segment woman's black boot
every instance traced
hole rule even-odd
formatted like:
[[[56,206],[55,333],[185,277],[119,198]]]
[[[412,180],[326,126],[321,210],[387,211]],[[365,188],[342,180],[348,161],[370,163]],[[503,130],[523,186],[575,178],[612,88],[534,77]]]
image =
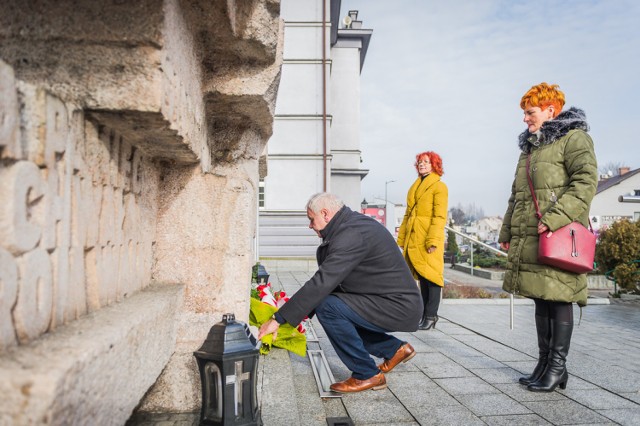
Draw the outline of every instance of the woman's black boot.
[[[547,365],[547,361],[549,352],[550,336],[549,318],[546,316],[535,315],[535,321],[537,334],[539,353],[538,362],[531,375],[522,377],[520,377],[519,382],[524,385],[528,385],[539,380],[543,374]]]
[[[565,389],[568,381],[568,373],[566,367],[566,358],[568,354],[573,327],[573,322],[564,322],[551,319],[550,324],[551,334],[550,349],[548,357],[547,366],[541,378],[535,382],[528,385],[527,389],[534,392],[551,392],[555,390],[558,385],[561,389]]]
[[[428,295],[429,297],[427,283],[421,278],[419,284],[421,294],[424,308],[422,317],[417,327],[422,330],[425,325],[427,321],[427,311]]]
[[[418,325],[419,330],[420,329],[423,329],[427,321],[426,312],[424,312],[422,317]]]
[[[436,324],[439,319],[439,317],[438,316],[432,317],[425,317],[426,320],[425,323],[420,326],[419,325],[419,329],[424,330],[428,330],[435,327]]]

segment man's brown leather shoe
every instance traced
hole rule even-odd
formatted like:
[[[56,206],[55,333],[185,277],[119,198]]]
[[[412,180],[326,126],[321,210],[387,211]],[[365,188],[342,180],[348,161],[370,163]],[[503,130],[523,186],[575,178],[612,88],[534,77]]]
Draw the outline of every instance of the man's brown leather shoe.
[[[387,359],[381,364],[378,367],[382,372],[387,373],[391,371],[395,366],[402,362],[407,362],[416,355],[415,351],[413,347],[408,343],[406,343],[400,347],[392,358],[387,360]]]
[[[333,391],[343,393],[358,392],[370,389],[379,390],[386,388],[387,386],[385,377],[383,373],[379,373],[368,379],[362,380],[351,377],[344,381],[332,384],[329,388]]]

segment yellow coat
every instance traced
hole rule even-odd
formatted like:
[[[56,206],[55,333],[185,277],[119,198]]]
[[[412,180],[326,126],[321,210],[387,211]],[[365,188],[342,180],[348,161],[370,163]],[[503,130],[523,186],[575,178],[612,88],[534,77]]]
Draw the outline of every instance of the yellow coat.
[[[419,176],[407,193],[407,206],[404,218],[400,227],[397,241],[399,246],[403,248],[403,254],[415,278],[419,275],[440,286],[444,286],[444,258],[445,226],[448,208],[448,189],[436,173],[431,173],[422,180]],[[432,253],[427,253],[427,248],[431,246],[437,247]]]

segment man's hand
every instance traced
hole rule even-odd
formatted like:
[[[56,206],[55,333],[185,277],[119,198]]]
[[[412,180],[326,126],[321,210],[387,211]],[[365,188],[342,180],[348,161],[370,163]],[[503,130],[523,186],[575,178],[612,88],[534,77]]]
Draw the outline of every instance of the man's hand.
[[[431,246],[427,248],[427,253],[431,254],[433,252],[436,250],[436,246]]]
[[[504,251],[508,251],[510,246],[510,243],[508,242],[501,242],[500,244],[500,248]]]
[[[260,340],[265,336],[269,334],[273,334],[273,341],[275,341],[277,336],[277,331],[280,325],[275,319],[271,319],[265,323],[260,327],[258,335],[258,340]]]

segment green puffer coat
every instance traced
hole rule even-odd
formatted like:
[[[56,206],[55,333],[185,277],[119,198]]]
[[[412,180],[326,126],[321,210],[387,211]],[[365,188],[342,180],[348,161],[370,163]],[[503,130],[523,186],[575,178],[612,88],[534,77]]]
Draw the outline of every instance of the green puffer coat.
[[[537,225],[538,221],[526,174],[526,158],[531,153],[530,173],[542,216],[541,220],[552,232],[574,221],[578,221],[588,227],[588,216],[591,202],[597,187],[597,166],[592,139],[586,132],[588,128],[584,112],[576,108],[571,108],[552,120],[545,122],[541,128],[540,138],[526,131],[520,135],[519,144],[522,152],[519,158],[511,193],[499,237],[499,242],[510,242],[507,265],[503,286],[504,290],[513,294],[553,301],[575,302],[584,307],[587,301],[587,285],[586,274],[575,274],[537,263],[538,242]]]

